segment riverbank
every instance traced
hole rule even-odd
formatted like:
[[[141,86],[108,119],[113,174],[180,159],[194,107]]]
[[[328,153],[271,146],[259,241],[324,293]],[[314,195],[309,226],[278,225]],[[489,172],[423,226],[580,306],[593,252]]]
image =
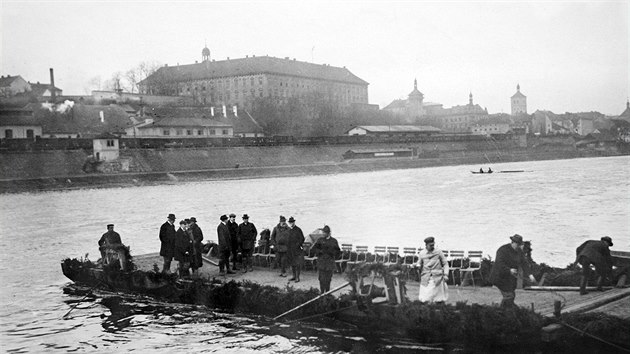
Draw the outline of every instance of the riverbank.
[[[183,149],[163,151],[143,151],[127,152],[147,171],[111,173],[81,173],[79,166],[84,157],[82,152],[49,152],[31,155],[1,154],[0,158],[4,167],[0,184],[0,193],[12,193],[90,188],[124,187],[183,183],[203,181],[301,176],[431,167],[441,166],[478,164],[484,166],[510,162],[568,159],[594,157],[620,156],[618,152],[604,151],[578,150],[569,147],[513,149],[501,152],[488,150],[476,151],[446,151],[424,158],[422,154],[412,157],[345,160],[338,155],[348,147],[334,148],[316,147],[282,148],[261,152],[254,149],[225,149],[215,150]],[[218,166],[214,168],[194,169],[195,166]],[[45,164],[54,164],[57,168],[47,168]],[[21,169],[28,172],[16,173],[12,170]],[[245,161],[241,165],[233,161]]]

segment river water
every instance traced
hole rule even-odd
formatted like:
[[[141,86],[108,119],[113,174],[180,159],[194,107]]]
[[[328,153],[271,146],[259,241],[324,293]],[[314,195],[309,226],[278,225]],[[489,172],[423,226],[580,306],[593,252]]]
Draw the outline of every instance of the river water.
[[[80,257],[90,252],[92,260],[98,259],[97,241],[108,223],[115,223],[124,243],[131,246],[132,255],[159,251],[158,228],[170,212],[179,218],[195,216],[208,239],[216,238],[214,230],[222,213],[248,214],[259,229],[274,226],[279,215],[294,216],[306,234],[327,223],[340,243],[374,246],[421,246],[425,237],[434,235],[441,249],[480,250],[490,256],[516,232],[532,241],[535,261],[563,267],[574,260],[574,250],[582,241],[610,235],[615,243],[613,250],[630,250],[630,156],[495,164],[493,170],[526,170],[522,173],[470,174],[480,166],[454,166],[333,175],[202,182],[154,186],[26,193],[0,196],[0,250],[1,297],[0,322],[0,347],[7,352],[79,351],[113,352],[126,350],[164,352],[290,352],[345,351],[362,346],[366,338],[307,326],[276,327],[258,319],[205,313],[192,323],[167,316],[135,316],[132,326],[116,331],[106,328],[102,314],[107,310],[97,303],[80,305],[69,320],[60,320],[71,306],[67,301],[79,298],[61,293],[68,280],[62,275],[59,263],[64,257]]]

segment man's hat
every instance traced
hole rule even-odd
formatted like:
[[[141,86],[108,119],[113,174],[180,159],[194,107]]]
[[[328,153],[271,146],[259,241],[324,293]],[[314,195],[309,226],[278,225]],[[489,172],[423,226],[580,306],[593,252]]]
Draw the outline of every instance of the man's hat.
[[[188,222],[185,220],[181,220],[179,223],[180,225],[185,224]]]
[[[331,231],[330,227],[327,225],[325,225],[322,229],[323,232],[329,234]]]
[[[192,222],[197,222],[196,218],[194,217],[190,217],[189,221]]]
[[[295,219],[291,216],[288,220],[288,222],[294,223],[295,221]]]
[[[514,242],[520,245],[523,244],[523,239],[521,235],[516,234],[510,237],[510,239]]]
[[[114,224],[107,224],[107,228],[112,227],[114,227]]]
[[[223,215],[221,215],[220,220],[223,221],[227,220],[228,218],[225,214]]]
[[[187,224],[189,224],[190,223],[190,219],[186,219],[183,221]]]
[[[246,214],[245,213],[242,217],[242,219],[249,219],[249,216]]]
[[[603,241],[607,242],[612,248],[613,244],[611,237],[607,236],[603,236],[605,237],[601,237],[601,241]]]
[[[233,213],[230,213],[229,216],[230,218],[233,217],[235,218],[237,216]]]
[[[281,215],[279,218],[280,222],[285,222],[286,220],[286,218],[285,217]]]
[[[169,214],[167,218],[170,219],[175,220],[176,218],[174,214]]]
[[[434,243],[435,241],[434,237],[428,237],[424,239],[425,244]]]

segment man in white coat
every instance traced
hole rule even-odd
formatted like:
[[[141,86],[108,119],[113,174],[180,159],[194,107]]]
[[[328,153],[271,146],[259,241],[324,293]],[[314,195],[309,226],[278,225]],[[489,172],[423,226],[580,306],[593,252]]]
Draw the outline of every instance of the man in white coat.
[[[428,237],[424,240],[426,248],[419,253],[419,259],[417,263],[420,275],[420,281],[419,300],[422,302],[445,302],[448,298],[447,286],[446,283],[448,279],[449,270],[449,266],[447,261],[441,250],[435,248],[435,242],[434,237]]]

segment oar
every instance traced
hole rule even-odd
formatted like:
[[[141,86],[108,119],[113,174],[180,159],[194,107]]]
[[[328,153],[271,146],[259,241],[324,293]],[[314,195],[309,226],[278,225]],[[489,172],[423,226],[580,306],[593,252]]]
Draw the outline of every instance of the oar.
[[[67,313],[62,316],[62,319],[66,319],[66,318],[70,313],[73,310],[90,295],[92,294],[93,290],[101,284],[101,281],[99,281],[96,285],[91,288],[84,297],[74,304],[67,312]]]
[[[204,256],[202,256],[202,259],[207,262],[213,265],[218,266],[219,266],[219,264]]]
[[[273,318],[273,320],[276,320],[298,309],[303,307],[308,304],[313,302],[326,295],[330,294],[339,290],[351,284],[347,281],[346,283],[337,287],[310,300],[284,313]]]

